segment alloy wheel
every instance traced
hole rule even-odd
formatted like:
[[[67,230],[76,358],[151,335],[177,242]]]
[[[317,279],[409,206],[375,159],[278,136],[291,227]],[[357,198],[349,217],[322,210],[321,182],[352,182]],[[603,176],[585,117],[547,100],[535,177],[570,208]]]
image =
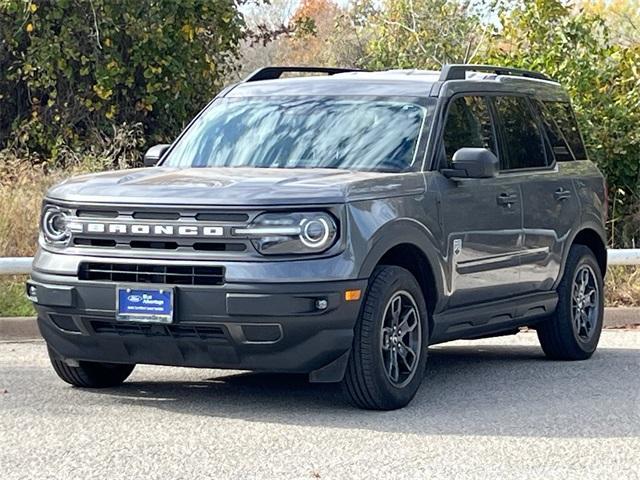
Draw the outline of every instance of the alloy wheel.
[[[410,382],[415,374],[419,363],[422,345],[422,332],[420,314],[416,303],[412,295],[406,291],[397,291],[391,298],[384,309],[380,345],[384,368],[388,380],[396,387],[401,388]]]
[[[595,332],[599,314],[600,294],[598,283],[594,272],[591,266],[587,265],[583,265],[577,270],[572,287],[572,322],[574,332],[577,338],[585,342],[590,340]]]

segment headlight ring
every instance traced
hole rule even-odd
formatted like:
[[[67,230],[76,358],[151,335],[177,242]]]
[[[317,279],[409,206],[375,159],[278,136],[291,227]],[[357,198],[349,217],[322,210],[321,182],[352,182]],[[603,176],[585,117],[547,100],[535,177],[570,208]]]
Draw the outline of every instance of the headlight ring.
[[[42,229],[45,240],[51,243],[65,243],[70,238],[70,231],[68,227],[68,213],[55,206],[47,206],[44,212],[42,220]]]

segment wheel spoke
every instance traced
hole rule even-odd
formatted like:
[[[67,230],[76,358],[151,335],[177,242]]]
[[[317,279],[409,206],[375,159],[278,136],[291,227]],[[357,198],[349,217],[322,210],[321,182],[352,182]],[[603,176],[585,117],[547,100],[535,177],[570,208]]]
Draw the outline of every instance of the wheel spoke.
[[[405,343],[400,343],[399,350],[400,356],[403,361],[409,372],[412,372],[415,365],[416,357],[417,359],[415,352],[409,347]]]
[[[389,368],[388,372],[390,377],[394,382],[398,382],[399,378],[399,370],[397,350],[392,350],[390,355]]]
[[[387,327],[384,327],[382,331],[382,349],[387,352],[390,348],[390,338],[392,334],[391,332],[391,328]]]
[[[597,290],[593,289],[589,292],[584,295],[585,301],[585,306],[594,307],[596,303],[595,300],[596,295],[596,291]]]
[[[402,299],[399,295],[393,299],[391,306],[391,310],[393,325],[397,326],[400,320],[401,311],[402,307]]]
[[[588,283],[589,277],[589,272],[585,267],[581,272],[581,276],[580,293],[584,295]]]
[[[409,333],[414,331],[418,323],[417,321],[417,317],[415,309],[412,306],[407,313],[403,316],[402,321],[398,327],[401,337]]]
[[[574,283],[573,287],[572,296],[573,300],[577,303],[579,301],[580,295],[580,288],[578,284],[576,283]]]

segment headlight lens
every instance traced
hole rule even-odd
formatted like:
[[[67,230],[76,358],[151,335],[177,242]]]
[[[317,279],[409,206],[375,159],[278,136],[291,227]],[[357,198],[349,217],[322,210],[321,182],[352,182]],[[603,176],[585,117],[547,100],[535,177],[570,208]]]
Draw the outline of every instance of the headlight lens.
[[[261,215],[247,228],[238,228],[234,230],[234,234],[251,238],[254,245],[260,253],[267,255],[275,255],[317,253],[325,251],[333,245],[338,235],[337,223],[330,214],[323,212],[297,212],[295,213],[269,213]]]
[[[68,212],[65,211],[56,206],[49,205],[44,208],[42,219],[42,230],[44,238],[48,243],[65,244],[67,243],[70,237],[70,232],[68,224]]]

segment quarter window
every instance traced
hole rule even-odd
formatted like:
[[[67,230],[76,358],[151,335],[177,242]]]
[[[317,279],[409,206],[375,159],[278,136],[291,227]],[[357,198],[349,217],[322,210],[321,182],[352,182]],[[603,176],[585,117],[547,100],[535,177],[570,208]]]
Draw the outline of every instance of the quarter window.
[[[485,98],[477,96],[456,97],[451,103],[449,108],[443,136],[444,146],[447,162],[451,163],[454,153],[461,148],[467,147],[486,148],[497,154],[494,131],[488,106]]]
[[[580,134],[575,116],[569,102],[544,102],[546,109],[557,124],[570,146],[576,160],[583,160],[587,158],[586,151]]]
[[[501,167],[506,170],[536,168],[547,166],[544,142],[541,130],[527,98],[514,96],[500,96],[495,98],[495,105],[502,124],[505,146],[505,154],[501,159]]]
[[[550,111],[542,102],[536,101],[535,103],[537,110],[541,116],[546,133],[552,148],[555,159],[560,162],[572,161],[574,158],[570,147],[567,140]]]

